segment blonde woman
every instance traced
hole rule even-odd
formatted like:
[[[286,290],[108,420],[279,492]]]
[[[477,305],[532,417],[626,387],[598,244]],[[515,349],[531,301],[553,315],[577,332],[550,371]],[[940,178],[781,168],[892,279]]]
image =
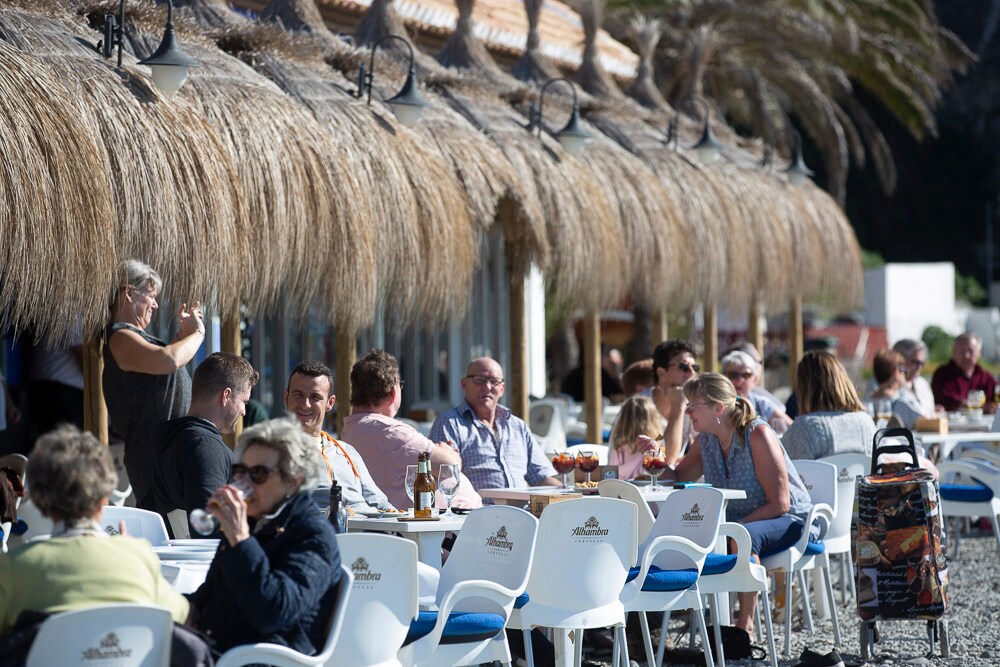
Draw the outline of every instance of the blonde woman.
[[[643,396],[632,396],[623,403],[610,437],[611,448],[608,465],[617,465],[619,478],[627,480],[636,478],[642,471],[642,460],[645,453],[656,449],[659,445],[656,439],[660,437],[663,430],[663,421],[652,400]]]
[[[763,557],[782,551],[796,542],[801,536],[805,521],[812,506],[809,495],[793,465],[770,426],[756,416],[750,402],[738,396],[732,383],[722,374],[706,373],[686,383],[683,390],[688,403],[686,411],[698,436],[686,455],[676,466],[675,473],[679,481],[694,481],[704,475],[705,481],[717,487],[741,489],[746,492],[746,499],[729,501],[725,520],[744,524],[751,537],[753,555]],[[737,627],[752,633],[756,593],[739,593],[740,605]]]

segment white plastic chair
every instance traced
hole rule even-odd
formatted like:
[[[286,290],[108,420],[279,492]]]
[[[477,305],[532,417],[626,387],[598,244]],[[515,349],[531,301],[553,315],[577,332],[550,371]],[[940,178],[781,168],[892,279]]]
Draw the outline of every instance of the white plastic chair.
[[[18,514],[23,521],[27,524],[27,530],[23,535],[17,536],[12,536],[11,544],[19,544],[26,543],[32,540],[46,537],[51,534],[53,526],[53,522],[42,514],[29,496],[21,502],[18,508]]]
[[[636,530],[637,512],[635,502],[599,497],[568,500],[551,504],[544,509],[539,523],[538,540],[527,588],[528,602],[519,610],[514,610],[507,627],[524,630],[526,656],[529,667],[534,665],[529,632],[532,627],[547,627],[559,630],[576,630],[575,666],[582,663],[582,630],[615,626],[614,665],[618,665],[619,651],[625,654],[625,665],[629,664],[625,639],[625,612],[620,596],[630,568],[636,556],[638,543]]]
[[[657,518],[646,539],[638,548],[637,567],[631,569],[629,576],[636,575],[626,583],[620,596],[626,612],[638,612],[648,661],[659,666],[663,659],[666,643],[668,612],[664,616],[664,622],[655,663],[646,613],[653,611],[667,612],[676,609],[690,609],[701,636],[703,651],[707,667],[715,667],[708,634],[704,623],[703,606],[698,584],[706,557],[714,548],[722,518],[725,497],[720,490],[712,488],[691,488],[673,492],[661,504]],[[713,616],[713,624],[719,628],[719,619]]]
[[[601,497],[608,497],[631,501],[637,505],[637,538],[640,543],[644,543],[655,521],[655,518],[640,488],[633,484],[623,480],[615,479],[607,479],[599,481],[598,492]]]
[[[788,549],[761,559],[761,564],[768,570],[784,570],[787,574],[785,583],[786,589],[786,607],[784,656],[790,657],[790,640],[792,616],[792,577],[798,575],[809,633],[813,632],[811,613],[805,582],[804,572],[819,567],[824,575],[824,582],[829,601],[834,599],[829,569],[829,559],[822,540],[810,541],[810,528],[815,523],[821,527],[821,538],[828,531],[836,514],[837,498],[837,467],[830,463],[808,460],[796,460],[794,465],[809,491],[813,505],[808,516],[801,536],[797,543]],[[831,611],[834,628],[834,646],[841,646],[841,636],[836,605],[831,603]]]
[[[261,664],[277,667],[321,667],[329,661],[337,645],[350,601],[354,578],[351,571],[342,564],[341,569],[342,576],[338,586],[328,630],[326,642],[321,652],[314,656],[308,656],[281,645],[266,643],[238,646],[226,652],[216,663],[216,667],[238,667]]]
[[[163,518],[157,513],[137,508],[113,506],[109,505],[104,508],[99,522],[103,530],[111,535],[119,535],[119,521],[125,521],[129,537],[147,539],[152,546],[164,546],[168,544],[169,536]]]
[[[27,656],[26,667],[52,667],[57,665],[104,664],[113,664],[117,667],[168,667],[173,625],[170,612],[164,608],[129,604],[94,607],[55,614],[43,622]]]
[[[474,510],[469,514],[442,569],[437,595],[437,611],[420,612],[417,625],[430,630],[401,649],[399,655],[401,662],[419,667],[473,665],[498,660],[505,664],[511,661],[504,628],[519,597],[525,590],[534,555],[539,522],[534,516],[518,508],[506,506],[489,506]]]
[[[544,451],[563,451],[566,447],[566,438],[564,408],[560,402],[550,401],[534,401],[529,408],[529,427]]]
[[[969,459],[947,460],[938,465],[941,502],[940,510],[943,518],[970,517],[987,517],[991,520],[995,536],[1000,547],[1000,469],[981,460]],[[954,544],[952,557],[958,557],[960,533],[956,526],[953,532],[952,539]]]
[[[953,458],[960,459],[968,459],[979,460],[995,467],[1000,468],[1000,453],[987,448],[978,443],[970,443],[969,445],[953,450]]]
[[[338,534],[338,543],[341,559],[353,572],[353,583],[339,639],[328,664],[358,667],[397,667],[401,665],[396,654],[403,644],[412,621],[418,616],[417,546],[413,541],[393,536],[370,533]]]
[[[857,477],[870,474],[871,456],[861,453],[853,452],[833,455],[817,459],[837,466],[837,479],[838,493],[834,519],[823,539],[826,547],[826,553],[831,556],[839,555],[841,591],[842,604],[847,602],[846,592],[848,587],[855,596],[853,557],[851,551],[851,526]]]
[[[607,465],[609,456],[609,446],[601,444],[580,444],[567,447],[566,451],[572,454],[574,457],[579,455],[584,450],[593,452],[597,454],[599,461],[599,465]]]

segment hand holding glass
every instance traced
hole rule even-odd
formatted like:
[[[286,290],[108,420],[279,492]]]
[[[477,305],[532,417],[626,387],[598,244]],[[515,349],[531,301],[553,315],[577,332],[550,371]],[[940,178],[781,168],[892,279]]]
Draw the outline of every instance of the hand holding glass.
[[[210,513],[219,507],[218,503],[213,500],[209,500],[207,507],[203,509],[195,509],[189,513],[189,522],[194,530],[201,535],[210,535],[219,529],[219,521]],[[243,475],[233,479],[228,485],[235,490],[240,498],[246,503],[253,492],[253,486],[248,475]]]
[[[451,504],[461,482],[457,464],[441,464],[439,470],[438,485],[437,489],[445,499],[446,505],[446,509],[445,516],[453,516],[451,509]]]

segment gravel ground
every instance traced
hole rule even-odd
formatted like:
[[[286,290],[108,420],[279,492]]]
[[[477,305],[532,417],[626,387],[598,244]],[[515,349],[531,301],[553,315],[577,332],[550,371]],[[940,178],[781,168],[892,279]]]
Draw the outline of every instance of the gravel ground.
[[[867,663],[873,665],[920,665],[976,667],[986,665],[1000,665],[1000,551],[991,531],[962,537],[960,559],[949,561],[949,607],[946,614],[951,650],[951,658],[927,657],[926,623],[922,621],[889,621],[878,624],[882,640],[875,645],[876,658]],[[825,654],[833,648],[833,628],[831,620],[817,620],[815,624],[815,634],[811,637],[805,628],[793,624],[790,659],[784,659],[781,653],[783,642],[782,630],[776,626],[776,641],[780,667],[790,667],[798,663],[798,657],[805,648]],[[839,604],[839,566],[833,564],[833,582],[837,599],[843,644],[838,650],[847,665],[861,665],[858,616],[852,599],[846,606]],[[671,620],[670,636],[676,639],[683,630],[683,621]],[[726,665],[741,666],[770,665],[769,661],[730,661]],[[606,662],[592,660],[591,664],[605,667],[611,664],[608,657]],[[633,654],[629,657],[634,661],[642,657]]]

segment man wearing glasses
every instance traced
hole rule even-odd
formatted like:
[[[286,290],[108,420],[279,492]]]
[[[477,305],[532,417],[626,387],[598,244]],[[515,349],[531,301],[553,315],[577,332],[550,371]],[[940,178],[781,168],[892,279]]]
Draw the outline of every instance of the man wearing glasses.
[[[694,349],[688,341],[681,339],[674,339],[662,342],[654,349],[653,360],[654,386],[642,394],[652,399],[661,415],[667,423],[664,433],[664,442],[667,461],[672,465],[678,462],[695,437],[690,421],[685,412],[687,402],[682,390],[684,384],[696,376],[701,367],[695,362]]]
[[[460,383],[466,399],[460,405],[438,416],[431,429],[430,440],[437,442],[451,441],[457,448],[462,460],[463,470],[476,490],[491,488],[519,488],[542,485],[559,486],[560,482],[554,477],[555,471],[525,422],[513,415],[509,409],[498,404],[505,390],[502,367],[492,358],[479,358],[470,363]]]

